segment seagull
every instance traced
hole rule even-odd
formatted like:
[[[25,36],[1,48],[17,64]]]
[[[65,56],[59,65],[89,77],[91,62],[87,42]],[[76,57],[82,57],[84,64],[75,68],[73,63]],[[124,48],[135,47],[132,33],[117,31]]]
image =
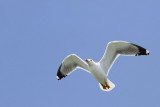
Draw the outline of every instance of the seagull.
[[[149,51],[142,47],[135,44],[124,41],[113,41],[109,42],[106,48],[105,52],[103,56],[99,62],[95,62],[91,59],[85,59],[85,61],[84,61],[79,57],[75,54],[71,54],[66,57],[62,62],[58,70],[57,75],[57,80],[61,80],[61,79],[66,77],[68,75],[74,71],[78,68],[82,69],[88,72],[98,81],[100,88],[104,91],[111,91],[115,86],[115,84],[109,80],[107,76],[112,66],[115,61],[120,55],[129,56],[136,56],[145,55],[149,55]]]

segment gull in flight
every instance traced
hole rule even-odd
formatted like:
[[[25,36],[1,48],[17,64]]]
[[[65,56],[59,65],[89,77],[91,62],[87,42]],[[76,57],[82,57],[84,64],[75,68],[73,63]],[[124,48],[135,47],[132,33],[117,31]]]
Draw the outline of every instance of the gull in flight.
[[[129,43],[130,42],[120,41],[112,41],[110,42],[109,42],[106,48],[105,52],[103,56],[99,62],[95,62],[91,59],[85,59],[85,61],[84,61],[79,57],[75,54],[72,54],[66,57],[62,62],[58,70],[57,75],[57,80],[60,80],[68,75],[78,68],[82,69],[88,72],[98,81],[100,88],[104,91],[108,91],[112,90],[115,86],[107,77],[110,70],[114,62],[120,55],[131,56],[148,55],[149,55],[149,51],[142,47],[135,44]]]

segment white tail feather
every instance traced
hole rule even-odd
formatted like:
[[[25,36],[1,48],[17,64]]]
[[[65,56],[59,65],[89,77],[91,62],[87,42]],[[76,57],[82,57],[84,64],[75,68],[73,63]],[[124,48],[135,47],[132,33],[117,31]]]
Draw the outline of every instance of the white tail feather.
[[[111,91],[115,86],[114,82],[113,84],[108,78],[107,81],[107,82],[110,87],[108,90],[108,88],[104,89],[103,88],[101,84],[99,82],[99,85],[101,89],[101,90],[106,91]]]

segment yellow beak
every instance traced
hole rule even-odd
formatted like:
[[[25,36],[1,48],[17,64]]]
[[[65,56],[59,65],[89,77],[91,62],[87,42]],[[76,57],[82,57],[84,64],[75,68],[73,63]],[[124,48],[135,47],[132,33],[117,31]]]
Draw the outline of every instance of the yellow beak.
[[[84,60],[87,62],[89,62],[89,60],[87,59]]]

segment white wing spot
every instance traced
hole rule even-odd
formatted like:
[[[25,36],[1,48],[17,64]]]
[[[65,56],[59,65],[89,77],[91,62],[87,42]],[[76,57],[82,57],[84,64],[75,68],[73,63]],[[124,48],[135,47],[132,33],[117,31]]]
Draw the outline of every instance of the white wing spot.
[[[150,51],[146,50],[146,54],[149,54],[149,52]]]
[[[60,77],[56,76],[57,80],[59,80],[59,78]]]

